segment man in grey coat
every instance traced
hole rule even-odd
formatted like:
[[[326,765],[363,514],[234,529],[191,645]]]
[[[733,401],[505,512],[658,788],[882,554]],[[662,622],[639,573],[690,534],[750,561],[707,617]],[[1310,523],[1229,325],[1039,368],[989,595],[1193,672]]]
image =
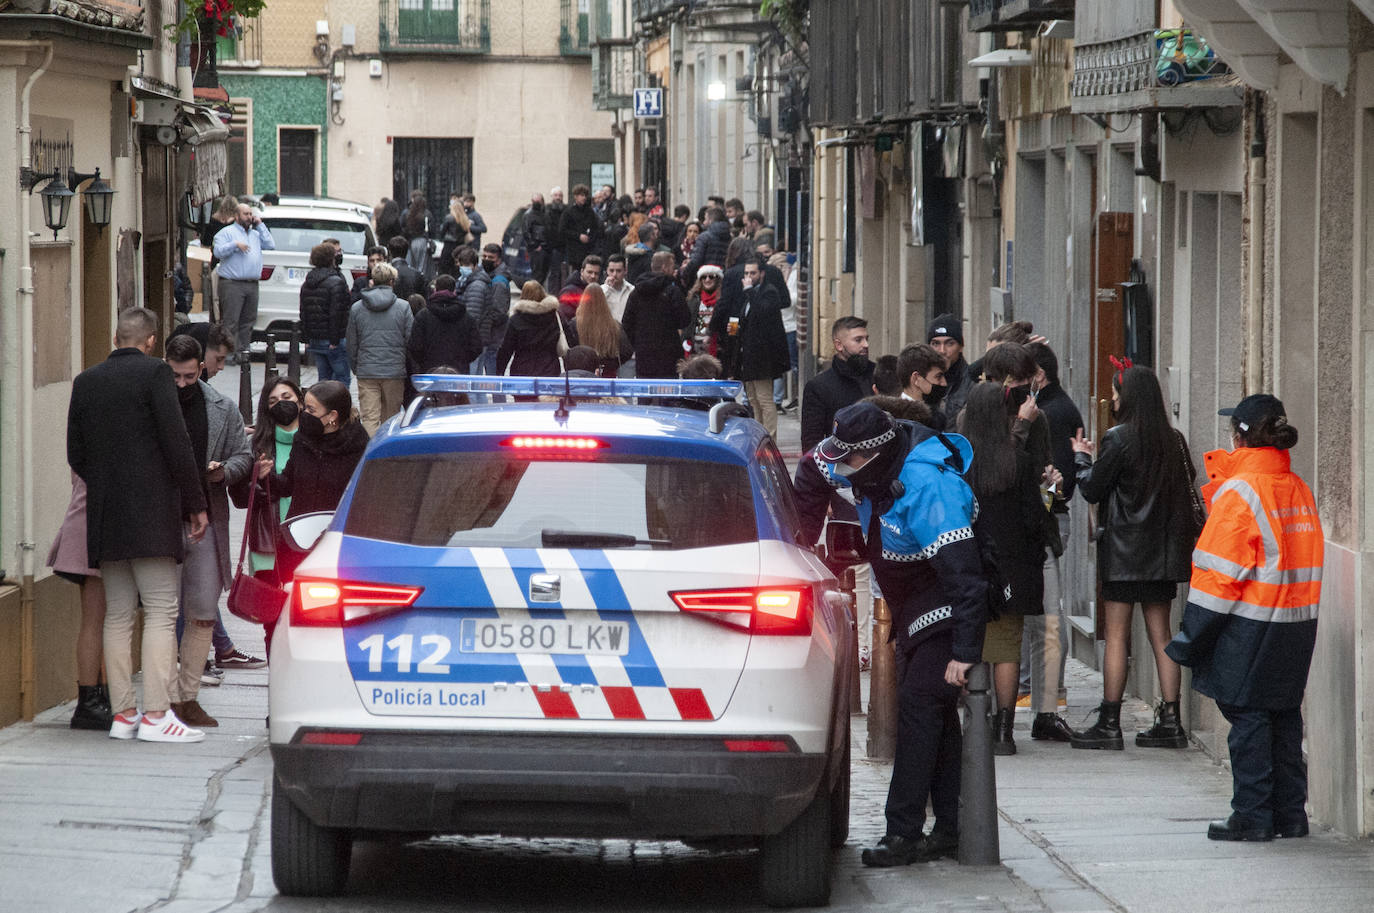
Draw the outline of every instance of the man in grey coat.
[[[398,274],[391,264],[380,263],[372,268],[373,287],[366,290],[350,310],[346,334],[346,344],[353,372],[357,379],[359,408],[362,423],[369,436],[374,435],[382,422],[403,408],[404,382],[406,375],[406,343],[413,325],[413,315],[407,300],[398,297],[392,289]]]
[[[197,703],[202,673],[218,616],[219,596],[232,583],[227,487],[247,477],[253,462],[243,423],[235,404],[199,378],[203,367],[201,345],[188,334],[169,338],[164,357],[172,372],[193,452],[202,471],[201,484],[207,499],[210,523],[205,535],[198,541],[186,543],[180,578],[181,618],[184,624],[179,647],[179,670],[170,690],[172,710],[187,724],[199,727],[213,727],[219,724]]]

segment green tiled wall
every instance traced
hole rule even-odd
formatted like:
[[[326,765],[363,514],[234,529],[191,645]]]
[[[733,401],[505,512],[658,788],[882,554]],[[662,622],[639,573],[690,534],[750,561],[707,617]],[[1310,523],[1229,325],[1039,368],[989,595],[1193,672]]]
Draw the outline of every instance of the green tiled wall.
[[[321,194],[328,195],[328,179],[326,130],[328,115],[325,79],[314,76],[260,76],[227,72],[222,69],[219,74],[220,83],[232,98],[249,98],[253,100],[252,108],[253,186],[249,191],[259,194],[277,190],[277,128],[278,124],[301,125],[317,125],[321,127],[320,144]]]

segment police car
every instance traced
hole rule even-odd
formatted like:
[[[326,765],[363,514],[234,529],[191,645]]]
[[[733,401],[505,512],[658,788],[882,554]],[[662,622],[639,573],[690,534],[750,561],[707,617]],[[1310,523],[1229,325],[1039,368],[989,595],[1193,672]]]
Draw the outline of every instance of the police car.
[[[272,856],[275,885],[286,895],[326,895],[344,890],[353,839],[392,835],[497,834],[537,837],[680,839],[697,846],[757,844],[762,897],[772,905],[816,905],[829,898],[831,852],[848,834],[850,688],[855,649],[847,597],[822,559],[801,539],[788,472],[769,436],[734,403],[738,383],[420,376],[413,383],[424,395],[374,437],[335,514],[296,518],[286,535],[309,543],[311,523],[328,526],[298,570],[271,648],[270,738],[275,774],[272,808]],[[561,397],[561,401],[446,407],[430,404],[452,393],[484,393]],[[588,402],[584,397],[719,401],[707,410]]]

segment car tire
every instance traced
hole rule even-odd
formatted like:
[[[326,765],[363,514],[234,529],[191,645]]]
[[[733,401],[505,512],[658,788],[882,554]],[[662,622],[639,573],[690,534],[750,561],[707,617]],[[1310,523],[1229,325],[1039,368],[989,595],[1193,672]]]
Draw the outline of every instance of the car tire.
[[[832,794],[823,790],[810,802],[801,815],[780,832],[763,838],[759,866],[760,892],[765,903],[773,907],[796,907],[823,906],[829,903],[831,884],[831,816]]]
[[[347,884],[351,860],[352,836],[348,830],[317,826],[288,798],[280,784],[274,780],[271,809],[271,855],[273,880],[279,892],[289,896],[333,896],[342,892]]]
[[[851,728],[848,715],[846,716],[844,746],[840,762],[840,771],[830,795],[830,846],[835,849],[844,846],[849,835],[850,819],[851,753]]]

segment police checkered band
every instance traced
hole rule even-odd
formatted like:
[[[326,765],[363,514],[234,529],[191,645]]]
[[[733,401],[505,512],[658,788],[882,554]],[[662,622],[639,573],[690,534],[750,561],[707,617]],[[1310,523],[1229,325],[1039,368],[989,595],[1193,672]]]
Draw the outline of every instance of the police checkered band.
[[[907,629],[908,636],[914,636],[928,626],[952,617],[952,606],[946,605],[925,613],[913,621]]]
[[[947,545],[964,540],[972,539],[974,534],[970,526],[944,532],[933,542],[914,557],[918,559],[928,560],[934,557],[940,549]]]
[[[845,446],[851,451],[863,451],[875,449],[896,438],[895,427],[892,427],[881,434],[867,440],[854,443],[846,443]]]

